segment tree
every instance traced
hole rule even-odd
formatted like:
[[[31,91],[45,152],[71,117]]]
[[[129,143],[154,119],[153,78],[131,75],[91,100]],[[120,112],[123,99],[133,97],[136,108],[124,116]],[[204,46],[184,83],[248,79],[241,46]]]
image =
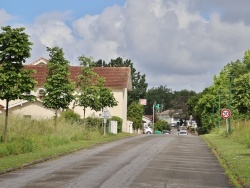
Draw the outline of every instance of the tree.
[[[102,60],[98,60],[95,64],[95,66],[100,67],[129,67],[131,68],[132,82],[132,91],[129,91],[128,94],[128,106],[133,102],[137,102],[140,100],[138,99],[142,99],[146,98],[146,94],[148,85],[148,83],[146,83],[146,77],[144,73],[142,76],[140,72],[136,72],[136,70],[133,65],[133,64],[130,59],[129,61],[128,59],[124,61],[123,60],[121,57],[119,57],[115,59],[110,59],[112,60],[108,63]]]
[[[170,127],[169,123],[164,120],[158,120],[154,125],[154,130],[158,130],[162,132],[164,130],[169,130],[170,132],[171,128],[171,125]]]
[[[99,101],[101,109],[102,111],[104,107],[113,107],[118,105],[118,100],[117,102],[110,88],[105,87],[105,81],[104,79],[100,79],[99,82],[100,91],[99,95],[100,93]],[[96,110],[98,110],[97,108]]]
[[[234,107],[238,110],[240,114],[244,114],[248,116],[249,118],[250,112],[250,96],[249,92],[250,86],[250,73],[246,73],[248,74],[241,75],[239,78],[235,79],[235,85],[237,85],[237,87],[233,90],[235,91],[234,94],[233,102],[232,103]]]
[[[81,71],[81,75],[78,78],[77,84],[78,92],[75,103],[76,106],[80,106],[83,107],[84,113],[84,119],[85,117],[86,108],[89,107],[93,110],[97,111],[101,110],[105,107],[109,106],[110,107],[116,106],[117,102],[114,97],[113,94],[110,89],[105,87],[105,80],[93,71],[94,65],[92,58],[88,58],[83,55],[78,58],[82,67]]]
[[[167,109],[172,107],[171,103],[173,96],[172,90],[171,89],[166,87],[167,86],[160,86],[156,88],[154,88],[154,87],[148,90],[147,93],[146,97],[147,101],[147,106],[145,106],[145,113],[148,114],[153,114],[153,105],[156,104],[160,104],[160,107],[159,112],[161,112]]]
[[[50,58],[47,65],[48,72],[45,83],[44,82],[45,93],[44,91],[43,105],[47,108],[49,108],[55,110],[55,127],[56,129],[57,125],[58,110],[61,109],[63,110],[68,109],[70,102],[73,101],[74,97],[73,93],[74,91],[74,85],[70,82],[69,77],[70,73],[69,70],[70,66],[68,61],[64,58],[64,54],[62,49],[58,47],[51,48],[47,47],[47,51],[49,51],[49,54]]]
[[[8,113],[9,103],[11,100],[22,99],[32,101],[36,98],[32,95],[24,95],[24,93],[29,93],[33,90],[36,83],[33,77],[29,76],[35,71],[31,70],[24,70],[22,64],[26,62],[26,58],[30,57],[30,52],[32,43],[29,40],[29,36],[24,32],[25,28],[17,28],[13,29],[9,26],[5,26],[7,27],[2,27],[3,32],[0,35],[0,100],[6,100],[6,107],[5,120],[4,133],[3,137],[5,142],[7,142]]]
[[[143,110],[143,106],[141,105],[137,102],[133,102],[128,108],[128,112],[127,115],[129,120],[133,122],[133,125],[134,129],[140,129],[142,128],[142,124]]]

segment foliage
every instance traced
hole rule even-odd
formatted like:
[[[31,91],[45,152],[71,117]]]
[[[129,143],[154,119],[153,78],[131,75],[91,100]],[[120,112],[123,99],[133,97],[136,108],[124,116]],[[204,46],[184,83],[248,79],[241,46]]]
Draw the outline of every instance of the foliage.
[[[156,88],[154,88],[154,87],[148,90],[147,93],[146,100],[147,98],[147,106],[145,106],[145,114],[153,114],[153,105],[157,103],[158,104],[160,104],[160,109],[156,112],[161,112],[172,107],[171,102],[173,97],[171,89],[166,87],[167,86],[160,86]]]
[[[171,127],[169,123],[164,120],[159,120],[155,123],[154,124],[154,130],[158,130],[162,132],[164,130],[169,130],[170,132],[171,128]]]
[[[32,70],[23,70],[23,63],[25,63],[27,58],[30,57],[30,52],[32,43],[29,40],[29,36],[24,32],[25,28],[16,28],[12,29],[9,25],[5,27],[2,27],[3,32],[0,35],[0,100],[6,100],[6,117],[5,126],[3,138],[6,143],[7,139],[8,115],[9,101],[19,99],[23,99],[31,101],[35,101],[35,97],[31,95],[22,95],[26,92],[29,93],[33,90],[36,83],[34,79],[30,75],[35,72]]]
[[[142,74],[140,72],[136,72],[136,70],[133,65],[133,64],[130,59],[129,61],[128,59],[124,61],[121,57],[119,57],[115,59],[110,59],[112,60],[108,63],[102,60],[98,60],[95,64],[95,66],[100,67],[129,67],[131,68],[132,82],[132,91],[129,91],[128,94],[128,106],[133,102],[137,102],[140,100],[138,99],[143,99],[146,97],[146,93],[148,85],[148,83],[146,83],[146,78],[145,74],[140,75]]]
[[[231,115],[230,119],[234,120],[241,119],[249,119],[250,111],[249,107],[250,101],[249,89],[250,87],[250,76],[249,72],[250,68],[250,50],[247,50],[245,53],[242,61],[238,60],[237,61],[228,63],[221,71],[218,76],[214,76],[214,83],[209,87],[205,89],[200,94],[189,99],[188,104],[188,110],[190,114],[191,112],[197,121],[198,118],[198,123],[199,129],[201,133],[205,133],[209,132],[212,128],[216,126],[216,122],[220,127],[221,118],[220,113],[221,109],[226,108],[231,108]],[[230,93],[232,97],[232,101],[230,101],[229,97]],[[229,88],[231,84],[231,89]]]
[[[232,128],[233,132],[230,134],[227,133],[225,124],[222,125],[220,129],[212,129],[210,134],[202,135],[202,137],[210,146],[218,157],[221,164],[225,169],[226,173],[229,177],[232,182],[234,182],[235,187],[250,187],[250,180],[249,155],[250,141],[249,137],[250,133],[249,125],[249,121],[235,121]]]
[[[78,148],[82,148],[86,145],[89,145],[115,139],[115,138],[122,137],[123,134],[112,135],[112,139],[108,133],[105,138],[101,136],[99,129],[93,129],[93,126],[101,127],[101,119],[97,118],[89,118],[86,127],[78,123],[74,123],[67,121],[62,118],[58,119],[60,123],[58,124],[57,131],[53,128],[53,119],[39,120],[35,120],[24,118],[23,117],[10,115],[9,138],[8,142],[4,143],[0,143],[0,170],[2,170],[5,165],[4,162],[7,156],[11,157],[13,156],[17,162],[24,154],[35,153],[39,160],[43,157],[39,154],[49,150],[53,150],[53,153],[48,154],[51,156],[55,154],[55,152],[61,153],[66,151],[62,147],[78,143]],[[0,116],[0,124],[4,123],[4,117]],[[4,128],[0,125],[0,132]],[[13,161],[10,165],[14,166]],[[23,162],[18,165],[24,164]],[[59,149],[61,151],[56,151]],[[27,157],[25,160],[27,161]]]
[[[86,128],[89,130],[100,130],[100,129],[102,125],[102,119],[100,118],[92,117],[90,116],[85,119],[86,123]]]
[[[73,84],[70,82],[69,77],[70,72],[69,71],[69,62],[64,58],[64,54],[62,49],[58,47],[53,47],[55,48],[47,48],[47,50],[50,54],[49,53],[50,58],[47,65],[48,73],[46,79],[44,83],[45,92],[44,93],[43,104],[46,108],[50,108],[55,110],[55,128],[57,125],[56,121],[57,119],[57,113],[59,109],[68,109],[70,103],[74,98],[73,94],[74,90]]]
[[[83,107],[84,113],[84,119],[85,117],[85,112],[87,107],[89,107],[97,112],[107,106],[112,107],[117,105],[117,102],[111,91],[111,89],[105,87],[105,80],[93,71],[93,68],[94,64],[92,60],[92,58],[88,58],[83,55],[79,57],[79,60],[82,67],[81,71],[82,71],[80,76],[78,77],[77,86],[78,91],[75,103],[75,105]]]
[[[70,123],[80,122],[80,118],[81,119],[79,114],[74,112],[73,110],[69,109],[67,110],[62,112],[60,117],[66,120],[67,121],[72,122]]]
[[[137,102],[133,102],[128,108],[127,117],[128,115],[128,120],[132,121],[133,123],[133,128],[136,129],[142,129],[142,124],[143,110],[143,106],[141,105]]]
[[[240,76],[234,80],[234,84],[238,86],[234,89],[234,97],[232,103],[234,107],[238,110],[240,114],[244,114],[248,116],[250,115],[250,92],[249,94],[250,86],[250,73],[246,73],[246,74]]]
[[[123,119],[117,116],[112,116],[112,118],[108,120],[110,121],[114,120],[112,121],[117,121],[117,132],[120,133],[122,132],[122,127]]]

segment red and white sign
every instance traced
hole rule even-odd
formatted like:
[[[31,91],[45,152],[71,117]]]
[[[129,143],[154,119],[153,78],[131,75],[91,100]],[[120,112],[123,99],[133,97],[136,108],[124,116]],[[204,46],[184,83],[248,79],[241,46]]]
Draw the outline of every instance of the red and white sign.
[[[140,99],[140,101],[139,101],[141,105],[147,105],[147,100],[145,99]]]
[[[231,111],[228,109],[222,109],[221,112],[221,117],[225,119],[226,119],[230,118],[231,114]]]

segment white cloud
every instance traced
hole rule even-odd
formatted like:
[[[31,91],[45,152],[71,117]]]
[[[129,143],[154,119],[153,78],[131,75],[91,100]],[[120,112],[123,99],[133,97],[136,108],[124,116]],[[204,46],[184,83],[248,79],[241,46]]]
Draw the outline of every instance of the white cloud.
[[[0,26],[5,26],[10,20],[11,22],[11,18],[12,19],[15,17],[7,13],[4,9],[0,9],[0,19],[1,17],[0,22]]]
[[[245,1],[245,6],[241,3],[236,3],[232,0],[211,1],[181,0],[127,0],[125,6],[115,6],[107,7],[100,15],[86,15],[76,20],[71,20],[70,13],[66,12],[62,13],[48,13],[39,16],[33,24],[26,27],[33,42],[35,44],[32,51],[32,61],[42,56],[48,57],[46,50],[46,46],[52,47],[53,45],[57,45],[63,48],[66,58],[74,65],[78,65],[77,57],[83,54],[86,56],[92,56],[96,60],[103,59],[107,62],[112,58],[121,57],[125,59],[131,59],[137,71],[145,75],[150,88],[162,85],[172,88],[173,90],[190,89],[197,91],[201,91],[212,83],[213,75],[219,73],[223,66],[232,61],[242,58],[244,52],[249,48],[250,32],[250,13],[246,11],[250,2]],[[6,12],[0,10],[0,17],[2,14],[6,21],[0,23],[2,25],[6,23],[10,17]],[[234,6],[241,8],[246,15],[238,14]]]

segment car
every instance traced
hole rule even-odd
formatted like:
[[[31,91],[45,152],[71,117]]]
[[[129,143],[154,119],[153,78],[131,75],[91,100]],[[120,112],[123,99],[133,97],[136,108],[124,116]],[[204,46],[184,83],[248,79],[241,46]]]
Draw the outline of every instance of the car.
[[[176,125],[176,123],[171,123],[171,127],[175,127]]]
[[[180,130],[178,134],[181,135],[188,135],[188,134],[187,130]]]
[[[145,126],[143,130],[143,133],[146,134],[153,134],[153,129],[151,127]]]
[[[168,130],[164,130],[163,129],[162,134],[170,134],[172,133]]]

